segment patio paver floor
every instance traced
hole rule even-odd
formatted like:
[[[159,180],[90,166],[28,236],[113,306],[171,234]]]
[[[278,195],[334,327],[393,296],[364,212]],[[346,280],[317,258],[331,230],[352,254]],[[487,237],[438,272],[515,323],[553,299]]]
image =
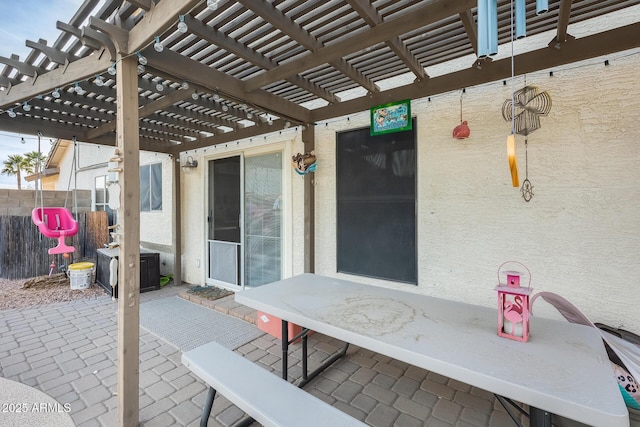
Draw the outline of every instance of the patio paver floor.
[[[98,299],[54,304],[19,310],[0,311],[0,376],[32,386],[48,394],[62,404],[70,403],[72,420],[80,427],[117,425],[117,314],[117,303],[106,296]],[[351,346],[346,357],[334,364],[305,387],[307,391],[372,426],[505,426],[514,425],[491,393],[406,364],[356,346]],[[181,352],[172,344],[142,328],[140,334],[140,426],[197,426],[207,391],[205,384],[180,364]],[[237,348],[243,355],[277,374],[280,370],[281,341],[264,333],[258,338]],[[310,371],[341,346],[341,342],[320,334],[313,334],[309,339],[309,367]],[[216,399],[209,425],[214,427],[231,425],[245,415],[221,396]],[[247,307],[235,305],[230,295],[208,306],[241,318],[247,318]],[[172,296],[184,291],[186,287],[169,285],[161,290],[142,294],[141,302]],[[301,370],[297,352],[290,353],[290,378],[300,378]],[[564,421],[561,425],[578,425]]]

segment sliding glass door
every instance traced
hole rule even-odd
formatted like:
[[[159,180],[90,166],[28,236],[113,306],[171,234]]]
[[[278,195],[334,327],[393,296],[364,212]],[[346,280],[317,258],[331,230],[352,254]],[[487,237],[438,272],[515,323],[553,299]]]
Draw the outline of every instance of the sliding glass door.
[[[233,289],[258,286],[281,279],[282,272],[282,152],[277,152],[247,157],[237,156],[209,161],[209,205],[207,217],[208,270],[207,283]]]
[[[282,249],[282,154],[278,152],[245,158],[245,189],[244,202],[245,210],[244,214],[245,222],[245,286],[254,287],[281,279]]]

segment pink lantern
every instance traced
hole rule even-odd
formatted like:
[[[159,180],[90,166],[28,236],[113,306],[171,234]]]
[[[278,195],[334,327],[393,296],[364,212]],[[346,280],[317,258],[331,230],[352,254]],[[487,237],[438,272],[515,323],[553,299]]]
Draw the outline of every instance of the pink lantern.
[[[527,287],[520,286],[521,273],[518,271],[501,271],[501,268],[508,263],[503,263],[498,270],[498,284],[495,289],[498,293],[498,335],[507,338],[523,342],[527,341],[529,337],[529,322],[530,318],[529,301],[532,290],[530,286],[531,278],[531,274],[528,268],[522,264],[518,263],[527,270],[529,277],[529,283]],[[506,283],[501,282],[501,273],[506,276]]]

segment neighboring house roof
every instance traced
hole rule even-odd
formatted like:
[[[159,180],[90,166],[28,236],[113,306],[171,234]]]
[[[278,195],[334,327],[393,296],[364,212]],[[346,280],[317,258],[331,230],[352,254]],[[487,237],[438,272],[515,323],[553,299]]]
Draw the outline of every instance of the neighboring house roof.
[[[59,165],[64,156],[66,150],[72,143],[72,141],[64,139],[57,139],[51,147],[46,159],[46,162],[44,166],[44,170],[39,174],[26,175],[25,179],[28,183],[36,180],[36,179],[59,174]]]

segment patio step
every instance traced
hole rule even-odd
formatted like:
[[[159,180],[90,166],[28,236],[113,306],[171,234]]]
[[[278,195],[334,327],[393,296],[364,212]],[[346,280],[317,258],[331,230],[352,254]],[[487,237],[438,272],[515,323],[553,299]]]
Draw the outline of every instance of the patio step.
[[[228,315],[236,317],[253,324],[256,324],[256,310],[250,308],[235,302],[234,294],[213,300],[208,299],[189,293],[185,291],[178,294],[178,296],[192,302],[215,310]]]

